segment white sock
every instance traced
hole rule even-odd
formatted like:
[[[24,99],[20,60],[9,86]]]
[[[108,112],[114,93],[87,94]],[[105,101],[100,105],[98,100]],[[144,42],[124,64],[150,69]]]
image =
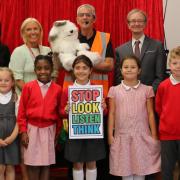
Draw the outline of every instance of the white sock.
[[[83,169],[79,170],[77,170],[73,169],[73,180],[84,180],[84,174]]]
[[[123,175],[122,180],[133,180],[133,176],[131,175],[129,176],[124,176]]]
[[[134,175],[134,180],[145,180],[145,176],[142,176]]]
[[[86,170],[86,180],[96,180],[97,176],[97,169],[91,169],[93,170],[87,169]]]

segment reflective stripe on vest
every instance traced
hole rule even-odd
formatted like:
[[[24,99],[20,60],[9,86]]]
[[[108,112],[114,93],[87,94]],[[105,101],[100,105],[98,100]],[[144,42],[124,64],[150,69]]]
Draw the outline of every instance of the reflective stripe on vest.
[[[106,52],[107,46],[108,43],[110,38],[110,34],[108,33],[107,33],[96,31],[96,35],[92,45],[91,50],[93,52],[97,52],[101,55],[103,60],[105,59]]]
[[[93,42],[93,44],[91,48],[91,51],[95,52],[99,52],[99,54],[101,54],[103,61],[105,60],[107,45],[110,39],[110,34],[108,33],[101,32],[97,31],[96,34],[95,38]],[[108,79],[108,74],[106,73],[101,73],[93,72],[91,77],[91,81],[93,84],[102,85],[103,85],[103,92],[106,98],[108,91],[109,86]]]

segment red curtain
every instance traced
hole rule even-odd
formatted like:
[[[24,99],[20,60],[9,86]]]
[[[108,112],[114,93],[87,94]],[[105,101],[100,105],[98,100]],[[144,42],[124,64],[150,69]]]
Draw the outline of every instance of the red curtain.
[[[53,22],[59,19],[68,19],[76,23],[76,10],[78,6],[82,4],[87,3],[94,5],[96,9],[97,16],[96,25],[97,29],[111,33],[113,43],[114,47],[126,41],[130,38],[130,34],[127,28],[126,21],[126,16],[128,12],[133,8],[139,8],[147,12],[148,18],[148,24],[146,30],[146,34],[156,39],[163,41],[164,36],[163,23],[163,9],[162,0],[102,0],[37,0],[0,0],[0,21],[2,25],[2,42],[8,45],[11,51],[17,46],[22,43],[19,30],[20,30],[20,26],[23,20],[28,17],[34,17],[38,19],[41,23],[43,27],[44,31],[44,35],[43,44],[48,45],[48,34]]]
[[[79,5],[86,3],[92,4],[96,9],[97,18],[96,23],[96,29],[103,31],[110,32],[112,38],[113,46],[116,47],[121,44],[130,39],[130,33],[128,30],[126,23],[126,16],[129,11],[134,8],[139,8],[147,12],[148,18],[148,22],[146,30],[145,29],[146,34],[153,38],[163,41],[164,37],[163,20],[163,9],[162,0],[0,0],[0,21],[2,25],[2,42],[8,45],[11,51],[16,47],[21,44],[22,44],[22,40],[20,36],[20,27],[23,20],[28,17],[34,17],[39,20],[43,27],[44,33],[43,44],[48,46],[48,34],[53,22],[56,20],[68,19],[76,23],[76,10]]]

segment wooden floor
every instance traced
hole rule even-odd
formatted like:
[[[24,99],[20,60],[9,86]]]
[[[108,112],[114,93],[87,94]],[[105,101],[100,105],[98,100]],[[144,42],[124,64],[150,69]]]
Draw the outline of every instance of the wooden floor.
[[[51,169],[51,171],[50,180],[68,180],[67,175],[67,168],[57,168],[55,169]],[[16,172],[16,180],[22,180],[20,172],[18,172],[20,171]]]
[[[51,172],[50,180],[68,180],[67,176],[67,172],[65,171],[60,170],[56,172]],[[174,180],[180,180],[179,175],[178,177],[179,173],[179,172],[176,171],[175,173]],[[16,180],[22,180],[22,179],[19,173],[17,173],[16,176]],[[121,178],[116,177],[111,177],[110,179],[115,180],[119,179],[118,180]]]
[[[56,154],[56,165],[52,165],[50,169],[50,180],[69,180],[68,175],[68,168],[66,168],[70,165],[68,163],[64,158],[64,152],[62,151],[57,151]],[[20,167],[17,167],[16,172],[16,180],[22,180],[20,169]]]
[[[55,167],[57,168],[51,168],[51,171],[50,180],[68,180],[71,178],[68,178],[68,169],[66,168],[59,168]],[[180,180],[180,170],[178,166],[176,166],[174,174],[174,180]],[[21,175],[19,169],[16,173],[16,180],[22,180]],[[117,177],[112,177],[108,180],[117,180],[117,179],[119,180],[119,178]]]

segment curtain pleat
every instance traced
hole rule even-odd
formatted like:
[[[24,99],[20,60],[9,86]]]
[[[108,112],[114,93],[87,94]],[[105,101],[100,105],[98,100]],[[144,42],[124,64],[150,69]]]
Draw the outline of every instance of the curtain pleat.
[[[96,13],[97,17],[95,27],[101,31],[110,32],[114,48],[130,39],[131,35],[127,27],[126,20],[126,16],[129,11],[134,8],[139,8],[147,12],[148,17],[147,28],[145,29],[145,33],[152,38],[157,39],[163,42],[164,38],[163,15],[163,7],[162,0],[0,0],[0,21],[2,25],[2,35],[1,39],[3,43],[7,44],[11,51],[16,47],[21,44],[22,44],[22,40],[20,36],[20,27],[23,20],[28,17],[34,17],[38,19],[42,25],[44,34],[43,41],[43,45],[48,45],[48,35],[49,31],[52,26],[53,22],[57,20],[68,19],[75,23],[76,23],[76,11],[78,6],[82,4],[88,3],[93,5],[96,9]],[[112,74],[109,76],[112,77]]]

